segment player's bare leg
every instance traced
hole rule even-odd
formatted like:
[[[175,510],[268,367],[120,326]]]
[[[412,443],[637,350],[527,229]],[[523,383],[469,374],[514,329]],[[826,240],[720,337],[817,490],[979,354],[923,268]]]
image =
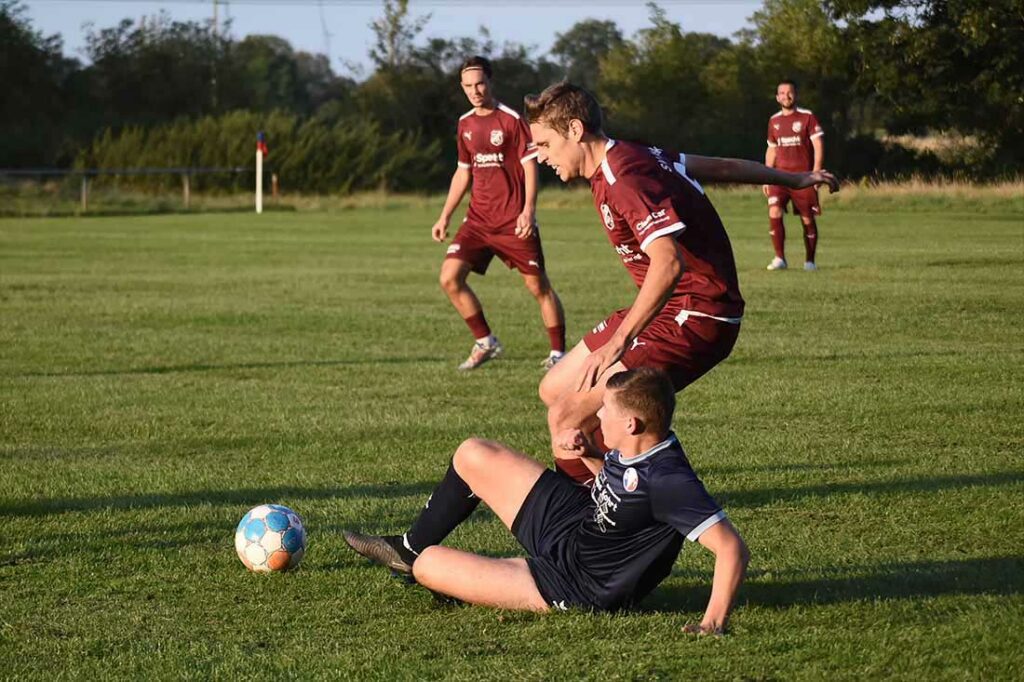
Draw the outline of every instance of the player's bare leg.
[[[443,261],[439,280],[442,288],[457,311],[466,323],[474,337],[475,342],[468,359],[459,366],[459,370],[471,370],[500,355],[503,349],[500,343],[492,333],[484,317],[481,303],[467,283],[467,279],[472,267],[470,263],[456,258],[447,258]]]
[[[472,438],[463,442],[455,452],[452,463],[455,470],[474,494],[487,504],[510,530],[526,498],[545,470],[541,464],[522,453],[517,452],[498,442],[482,439]]]
[[[775,254],[774,258],[767,267],[768,270],[781,270],[787,268],[784,252],[785,232],[782,207],[775,205],[769,206],[770,233]]]
[[[414,575],[418,583],[430,589],[469,603],[499,608],[536,611],[545,611],[549,608],[539,591],[524,558],[501,559],[485,557],[438,545],[426,548],[420,555],[413,566]]]
[[[593,478],[591,472],[581,461],[560,459],[554,445],[555,436],[566,429],[577,428],[589,435],[599,449],[603,449],[603,444],[594,435],[600,423],[596,415],[601,406],[606,384],[610,377],[627,369],[621,362],[617,362],[608,369],[595,386],[588,391],[575,391],[576,385],[584,363],[590,352],[585,343],[580,342],[542,380],[539,391],[542,400],[548,407],[548,424],[552,439],[552,452],[558,468],[581,483]]]
[[[467,279],[471,269],[470,263],[454,258],[447,258],[443,260],[439,279],[441,287],[448,297],[452,304],[463,319],[467,319],[482,312],[482,306],[477,296],[467,284]]]
[[[535,274],[522,274],[525,286],[538,302],[543,323],[548,334],[551,347],[551,352],[542,364],[545,369],[549,370],[564,357],[565,343],[565,319],[562,305],[546,274],[546,273]]]

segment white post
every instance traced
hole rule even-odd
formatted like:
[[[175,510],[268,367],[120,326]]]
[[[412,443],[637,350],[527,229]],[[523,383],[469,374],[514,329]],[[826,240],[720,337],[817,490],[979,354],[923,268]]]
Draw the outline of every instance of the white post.
[[[257,214],[261,214],[263,210],[263,155],[262,150],[256,150],[256,185],[255,206]]]

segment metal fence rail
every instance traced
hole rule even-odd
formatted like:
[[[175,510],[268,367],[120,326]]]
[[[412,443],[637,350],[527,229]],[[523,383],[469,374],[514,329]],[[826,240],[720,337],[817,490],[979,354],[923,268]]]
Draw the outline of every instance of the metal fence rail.
[[[184,207],[188,209],[190,205],[190,176],[217,173],[244,174],[254,172],[253,168],[237,166],[235,167],[162,167],[124,168],[85,168],[77,169],[55,168],[0,168],[0,181],[9,178],[33,178],[81,176],[81,188],[80,193],[81,209],[84,213],[88,208],[90,179],[100,176],[126,175],[130,176],[149,175],[179,175],[182,180],[182,195]]]

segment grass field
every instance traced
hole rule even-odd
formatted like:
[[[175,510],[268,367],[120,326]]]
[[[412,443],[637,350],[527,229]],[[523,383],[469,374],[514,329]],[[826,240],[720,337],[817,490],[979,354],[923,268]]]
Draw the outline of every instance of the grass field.
[[[453,370],[469,350],[469,336],[435,284],[442,249],[427,239],[437,206],[390,205],[332,212],[0,220],[0,678],[171,678],[748,679],[1019,679],[1024,636],[1024,211],[1013,197],[980,211],[975,201],[932,203],[893,194],[877,203],[862,190],[851,203],[831,202],[821,223],[820,273],[765,272],[770,253],[762,201],[749,194],[713,192],[734,242],[748,313],[733,357],[682,394],[675,426],[696,467],[752,547],[753,560],[728,637],[687,639],[678,628],[699,618],[708,594],[712,557],[690,544],[668,579],[639,612],[607,617],[576,613],[536,616],[436,605],[426,592],[399,584],[343,548],[340,529],[398,532],[419,508],[459,441],[472,434],[497,438],[544,458],[544,413],[535,393],[546,344],[535,305],[513,275],[498,264],[475,284],[508,356],[467,377]],[[573,340],[635,293],[592,209],[582,203],[541,213],[551,276],[564,301]],[[303,515],[311,538],[306,560],[294,575],[249,575],[233,553],[233,527],[248,508],[263,501],[289,504]],[[453,545],[499,555],[516,554],[515,541],[485,509],[452,536]],[[790,254],[800,262],[799,226],[790,218]]]

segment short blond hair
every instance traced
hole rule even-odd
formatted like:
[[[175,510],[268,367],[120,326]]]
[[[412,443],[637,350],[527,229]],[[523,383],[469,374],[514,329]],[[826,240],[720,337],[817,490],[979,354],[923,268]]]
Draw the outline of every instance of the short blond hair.
[[[540,95],[527,95],[524,101],[524,107],[526,118],[529,123],[544,123],[563,136],[568,137],[569,122],[574,119],[580,120],[586,132],[599,134],[602,130],[603,116],[601,108],[595,97],[588,91],[567,81],[562,81],[547,87]]]
[[[666,434],[670,429],[676,403],[674,387],[668,375],[662,370],[649,367],[641,367],[614,374],[606,384],[607,390],[613,391],[613,397],[622,409],[640,418],[651,432]]]

